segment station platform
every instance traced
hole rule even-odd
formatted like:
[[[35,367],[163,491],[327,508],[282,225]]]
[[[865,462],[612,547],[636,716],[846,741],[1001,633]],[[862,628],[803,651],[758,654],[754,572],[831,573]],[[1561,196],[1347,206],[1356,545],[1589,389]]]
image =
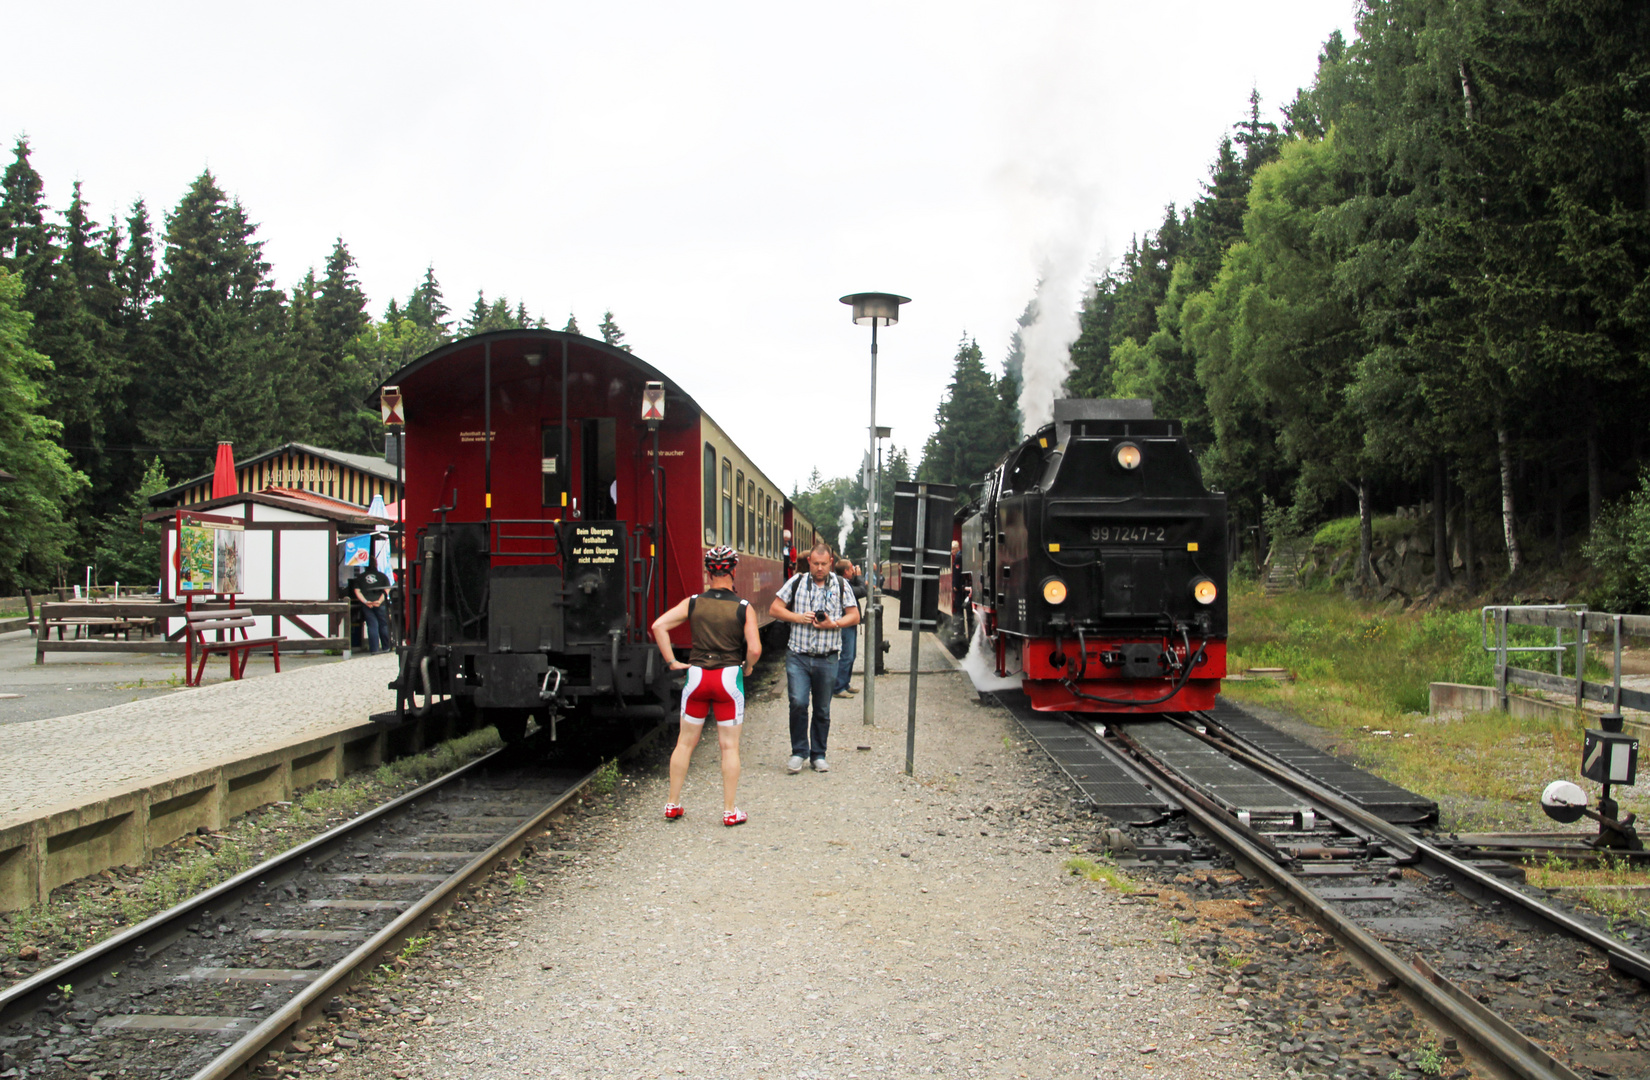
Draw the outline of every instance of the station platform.
[[[368,720],[372,713],[393,709],[394,656],[384,655],[310,664],[295,670],[190,689],[168,690],[115,706],[5,725],[0,733],[0,912],[39,902],[56,886],[110,866],[142,861],[149,852],[201,827],[220,828],[225,821],[258,806],[291,798],[294,791],[380,762],[410,742],[422,746],[423,731],[391,729]]]

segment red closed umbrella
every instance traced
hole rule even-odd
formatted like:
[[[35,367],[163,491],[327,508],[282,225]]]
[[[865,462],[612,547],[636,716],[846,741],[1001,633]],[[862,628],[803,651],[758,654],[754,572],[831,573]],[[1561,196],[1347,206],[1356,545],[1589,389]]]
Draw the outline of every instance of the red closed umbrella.
[[[213,477],[212,496],[215,499],[238,494],[238,486],[232,448],[232,444],[227,441],[219,441]]]

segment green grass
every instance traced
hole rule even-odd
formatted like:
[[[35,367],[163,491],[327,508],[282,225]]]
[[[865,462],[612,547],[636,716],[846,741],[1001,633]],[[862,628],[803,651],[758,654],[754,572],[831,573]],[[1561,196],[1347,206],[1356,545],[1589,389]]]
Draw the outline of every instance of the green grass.
[[[1226,683],[1225,692],[1234,699],[1279,708],[1329,732],[1340,751],[1391,780],[1440,802],[1444,828],[1465,831],[1549,827],[1536,802],[1541,789],[1553,779],[1577,777],[1583,724],[1579,718],[1522,719],[1495,712],[1446,721],[1428,716],[1428,684],[1435,681],[1488,685],[1493,681],[1493,658],[1481,649],[1478,611],[1396,612],[1329,592],[1296,591],[1269,597],[1258,587],[1239,584],[1232,590],[1229,669],[1236,674],[1249,667],[1286,667],[1297,676],[1294,683]],[[1618,795],[1626,810],[1649,811],[1637,789],[1624,789]],[[1516,627],[1518,638],[1535,643],[1551,642],[1551,631]],[[1589,676],[1603,677],[1589,660]]]
[[[1095,859],[1085,856],[1073,856],[1064,861],[1063,866],[1070,874],[1082,877],[1089,881],[1104,882],[1120,893],[1131,894],[1138,891],[1139,886],[1108,861]]]

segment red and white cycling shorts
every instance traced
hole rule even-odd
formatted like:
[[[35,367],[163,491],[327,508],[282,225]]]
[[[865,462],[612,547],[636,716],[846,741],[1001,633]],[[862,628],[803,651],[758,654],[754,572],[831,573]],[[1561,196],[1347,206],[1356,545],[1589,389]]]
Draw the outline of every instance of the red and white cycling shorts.
[[[700,725],[713,710],[718,726],[732,726],[742,724],[745,702],[742,666],[736,665],[720,668],[689,667],[681,701],[681,722]]]

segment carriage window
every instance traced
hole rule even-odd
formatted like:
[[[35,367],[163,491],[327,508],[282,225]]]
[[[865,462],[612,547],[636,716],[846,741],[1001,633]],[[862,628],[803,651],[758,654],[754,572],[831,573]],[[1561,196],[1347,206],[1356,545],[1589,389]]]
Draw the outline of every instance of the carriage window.
[[[766,556],[766,531],[765,492],[761,489],[757,489],[753,512],[757,523],[755,527],[757,537],[756,550],[759,555]]]
[[[746,503],[744,474],[742,470],[737,473],[734,491],[736,500],[736,547],[741,550],[746,549],[746,541],[747,533],[746,528],[745,507]]]
[[[732,466],[728,458],[722,460],[722,514],[720,542],[726,546],[733,542]]]
[[[750,542],[750,548],[754,550],[756,537],[756,487],[754,481],[747,481],[745,504],[746,510],[746,534]]]
[[[584,519],[593,521],[617,520],[617,478],[616,421],[612,418],[593,418],[581,421],[576,429],[582,433],[581,506]]]
[[[717,454],[713,446],[708,443],[704,446],[703,465],[703,527],[705,544],[715,546],[717,509]]]

